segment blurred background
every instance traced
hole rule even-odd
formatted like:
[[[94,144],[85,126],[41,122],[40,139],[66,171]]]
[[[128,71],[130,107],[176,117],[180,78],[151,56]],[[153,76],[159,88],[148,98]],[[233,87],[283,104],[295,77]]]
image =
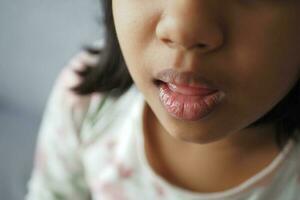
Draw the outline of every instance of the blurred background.
[[[27,190],[27,182],[30,176],[37,133],[45,105],[50,91],[57,76],[60,71],[74,55],[78,53],[83,45],[91,43],[103,37],[101,8],[100,0],[25,0],[0,0],[0,37],[0,200],[22,200]]]

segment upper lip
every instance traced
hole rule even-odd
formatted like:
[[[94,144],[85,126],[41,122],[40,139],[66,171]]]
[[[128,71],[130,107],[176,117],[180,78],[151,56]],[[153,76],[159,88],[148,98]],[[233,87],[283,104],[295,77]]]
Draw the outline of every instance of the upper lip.
[[[196,87],[201,89],[218,90],[217,87],[208,80],[201,76],[195,72],[185,71],[187,72],[177,72],[176,70],[172,69],[166,69],[156,74],[156,79],[164,82],[173,84],[181,86]]]

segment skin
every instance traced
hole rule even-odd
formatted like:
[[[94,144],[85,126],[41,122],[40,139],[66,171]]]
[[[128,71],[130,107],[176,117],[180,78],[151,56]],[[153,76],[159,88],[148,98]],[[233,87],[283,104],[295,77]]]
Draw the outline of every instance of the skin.
[[[139,0],[112,0],[114,21],[120,46],[130,73],[136,85],[145,97],[146,103],[146,108],[144,113],[145,145],[147,157],[154,170],[173,184],[198,192],[214,192],[229,189],[245,181],[268,165],[280,152],[275,143],[274,137],[275,129],[273,123],[263,126],[250,129],[246,127],[267,113],[286,95],[299,79],[300,61],[298,54],[300,50],[300,1],[289,0],[285,1],[275,0],[250,1],[244,0],[228,0],[224,2],[217,0],[157,0],[153,1]],[[180,72],[188,71],[200,74],[215,84],[225,93],[225,97],[221,104],[207,117],[197,121],[185,121],[176,119],[166,112],[159,100],[159,88],[152,82],[159,71],[172,68]]]

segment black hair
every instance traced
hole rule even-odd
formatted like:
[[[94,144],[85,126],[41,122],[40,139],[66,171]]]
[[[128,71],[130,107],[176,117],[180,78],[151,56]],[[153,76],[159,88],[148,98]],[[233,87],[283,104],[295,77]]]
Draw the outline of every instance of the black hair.
[[[71,90],[80,95],[87,95],[95,92],[106,93],[114,91],[111,95],[118,97],[122,95],[134,83],[127,69],[118,41],[114,24],[112,12],[112,5],[111,0],[102,0],[102,3],[104,15],[105,37],[106,41],[105,46],[101,49],[96,49],[90,46],[86,46],[85,50],[92,54],[96,54],[102,57],[100,58],[96,66],[87,66],[85,70],[76,72],[82,77],[83,81]],[[276,127],[276,141],[279,148],[281,149],[287,141],[291,138],[298,142],[299,132],[295,131],[300,129],[300,79],[282,100],[268,112],[263,116],[248,126],[247,128],[251,128],[271,123],[275,123]]]
[[[109,94],[117,97],[123,94],[134,83],[128,71],[120,49],[119,43],[118,43],[114,24],[113,20],[111,0],[101,0],[103,8],[104,16],[105,38],[105,46],[99,49],[92,45],[87,45],[83,47],[88,53],[93,54],[99,55],[100,58],[96,66],[88,66],[82,71],[76,71],[83,79],[81,83],[72,89],[76,93],[80,95],[87,95],[96,92],[104,93],[111,92]],[[114,92],[112,93],[112,89]]]

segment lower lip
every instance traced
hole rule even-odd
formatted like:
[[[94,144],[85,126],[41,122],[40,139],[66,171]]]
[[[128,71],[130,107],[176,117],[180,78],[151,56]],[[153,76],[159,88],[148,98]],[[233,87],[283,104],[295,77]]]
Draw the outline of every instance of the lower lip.
[[[162,83],[159,87],[159,97],[162,104],[168,113],[172,116],[180,120],[195,121],[199,120],[211,113],[224,98],[224,94],[219,91],[211,92],[210,94],[194,95],[185,95],[172,90],[170,88],[167,83]]]

